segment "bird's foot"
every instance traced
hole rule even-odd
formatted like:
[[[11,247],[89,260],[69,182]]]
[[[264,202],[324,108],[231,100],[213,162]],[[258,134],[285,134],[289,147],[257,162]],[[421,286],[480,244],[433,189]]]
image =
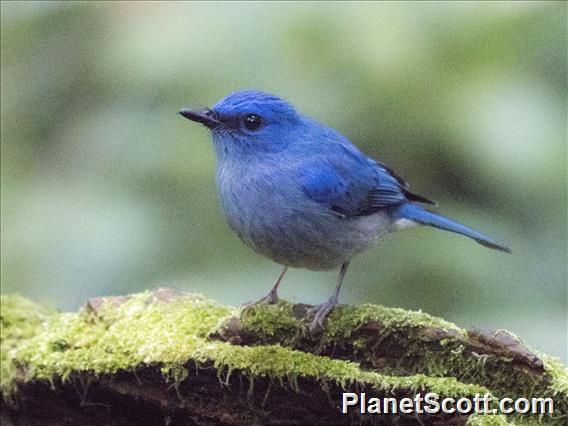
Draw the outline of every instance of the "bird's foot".
[[[248,308],[256,305],[267,304],[274,304],[278,303],[279,299],[276,291],[271,290],[267,295],[256,301],[252,301],[248,302],[243,305],[243,308]]]
[[[324,325],[325,320],[331,311],[338,303],[337,298],[330,298],[326,303],[319,305],[315,306],[307,311],[308,316],[314,315],[313,319],[309,326],[309,329],[312,333],[322,329]]]

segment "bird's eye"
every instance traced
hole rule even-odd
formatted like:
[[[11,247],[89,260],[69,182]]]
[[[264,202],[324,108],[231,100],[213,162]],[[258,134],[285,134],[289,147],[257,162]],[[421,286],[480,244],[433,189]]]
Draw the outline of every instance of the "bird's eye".
[[[244,117],[244,124],[247,129],[252,131],[256,130],[261,126],[262,122],[262,118],[259,116],[255,114],[249,114]]]

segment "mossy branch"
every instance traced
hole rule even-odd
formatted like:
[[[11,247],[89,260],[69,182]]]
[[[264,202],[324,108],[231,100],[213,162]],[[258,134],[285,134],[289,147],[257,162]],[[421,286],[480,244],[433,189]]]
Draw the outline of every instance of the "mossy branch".
[[[422,313],[371,305],[337,307],[331,314],[324,330],[316,334],[308,332],[307,306],[280,302],[276,305],[261,305],[241,310],[223,306],[199,296],[169,288],[127,296],[91,299],[78,313],[59,313],[48,310],[18,296],[2,296],[2,353],[1,387],[3,398],[1,419],[20,424],[59,424],[64,421],[79,424],[348,424],[364,422],[389,423],[402,420],[406,424],[508,424],[516,422],[564,424],[568,411],[568,372],[557,360],[527,348],[518,338],[508,332],[467,331],[443,320]],[[547,417],[461,416],[362,416],[354,412],[348,416],[340,412],[342,391],[364,392],[373,396],[413,397],[417,393],[435,392],[441,397],[472,398],[477,394],[491,393],[495,397],[553,398],[555,414]]]

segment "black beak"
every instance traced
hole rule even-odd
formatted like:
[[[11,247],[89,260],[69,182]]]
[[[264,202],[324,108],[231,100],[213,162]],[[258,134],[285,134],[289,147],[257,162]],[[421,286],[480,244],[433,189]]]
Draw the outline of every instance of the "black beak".
[[[212,129],[218,126],[222,123],[215,118],[213,111],[206,109],[194,110],[187,108],[182,108],[179,112],[179,114],[188,119],[202,124],[208,128]]]

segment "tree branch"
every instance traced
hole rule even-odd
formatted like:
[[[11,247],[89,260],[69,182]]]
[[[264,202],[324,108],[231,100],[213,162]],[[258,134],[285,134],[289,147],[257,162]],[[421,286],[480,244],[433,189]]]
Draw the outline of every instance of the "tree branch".
[[[553,398],[555,415],[542,418],[544,423],[563,424],[568,411],[568,372],[557,360],[527,348],[517,337],[506,331],[463,330],[448,322],[422,313],[371,305],[337,307],[331,314],[323,331],[312,335],[308,329],[307,306],[282,302],[239,310],[219,305],[200,296],[164,288],[134,295],[91,299],[78,313],[58,313],[47,310],[17,296],[2,296],[2,420],[16,424],[348,424],[364,422],[418,424],[503,424],[519,421],[538,421],[538,417],[471,416],[427,415],[360,415],[357,407],[346,414],[341,413],[342,392],[364,392],[370,397],[407,397],[434,392],[441,397],[474,398],[476,394],[490,393],[495,397]]]

